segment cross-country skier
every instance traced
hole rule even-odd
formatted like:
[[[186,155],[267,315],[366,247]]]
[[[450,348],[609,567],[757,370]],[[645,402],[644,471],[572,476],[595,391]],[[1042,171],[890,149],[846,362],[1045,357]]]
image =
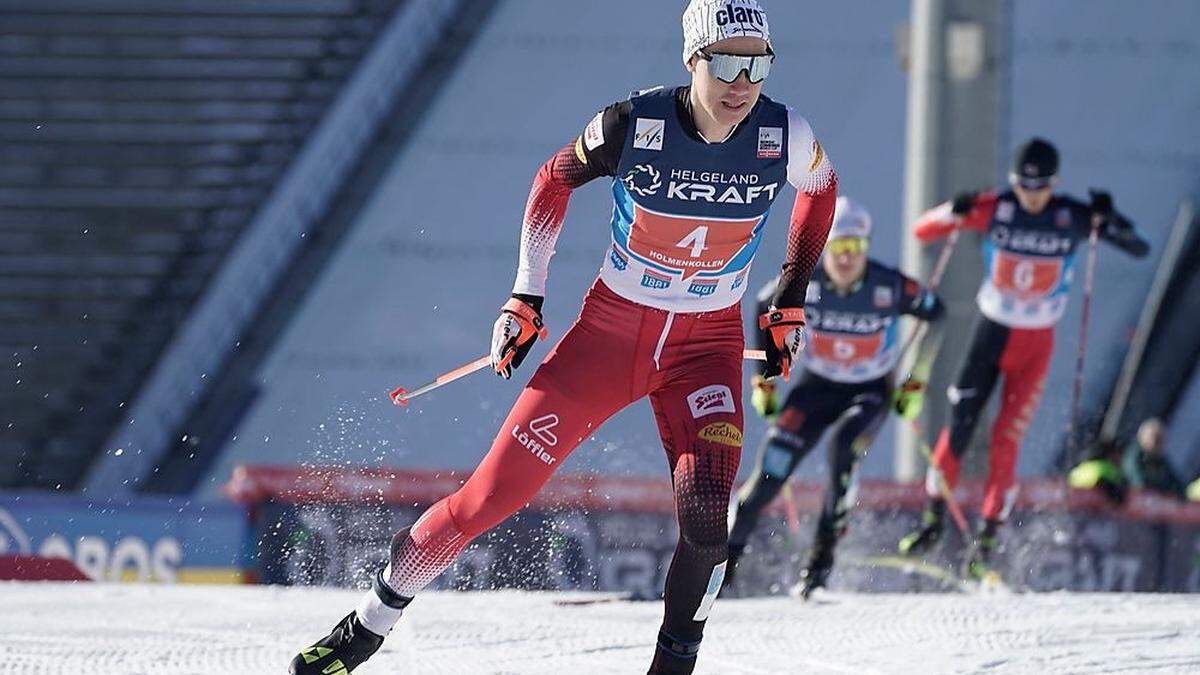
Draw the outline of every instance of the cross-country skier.
[[[757,374],[753,379],[755,407],[762,416],[775,419],[761,447],[753,476],[740,491],[737,511],[729,539],[730,556],[725,583],[731,583],[739,559],[763,509],[776,497],[796,467],[817,444],[828,429],[836,428],[828,449],[830,479],[807,564],[797,591],[805,598],[824,584],[832,568],[836,543],[845,530],[852,497],[847,494],[857,466],[892,407],[910,420],[920,413],[927,379],[941,338],[939,321],[944,309],[937,297],[898,271],[867,257],[872,218],[865,208],[845,197],[839,197],[825,254],[806,291],[809,345],[803,355],[800,379],[779,410],[774,383]],[[909,315],[932,326],[922,340],[912,373],[893,395],[892,375],[901,357],[900,316]],[[769,283],[759,294],[760,305],[768,305],[773,289]],[[760,333],[760,342],[770,338]]]
[[[996,532],[1007,516],[1015,497],[1014,474],[1019,446],[1039,404],[1053,348],[1055,326],[1065,311],[1073,278],[1076,249],[1095,226],[1101,238],[1139,259],[1148,253],[1148,243],[1129,220],[1114,210],[1111,194],[1092,190],[1090,204],[1054,191],[1059,167],[1059,153],[1048,141],[1035,137],[1018,148],[1009,177],[1010,190],[978,194],[966,192],[924,214],[915,225],[916,237],[923,242],[936,241],[957,228],[984,232],[985,279],[977,294],[978,316],[970,346],[954,384],[948,390],[951,423],[940,431],[926,483],[929,501],[922,515],[922,526],[900,541],[901,554],[925,553],[941,536],[945,505],[936,483],[939,470],[951,490],[957,483],[962,455],[969,444],[980,415],[1001,373],[1004,377],[1001,407],[992,429],[989,462],[980,530],[963,563],[966,576],[980,579],[989,569],[989,560],[997,545]]]
[[[756,0],[692,0],[683,14],[683,60],[691,77],[690,86],[642,91],[601,111],[537,172],[525,210],[516,283],[494,326],[491,352],[494,371],[508,379],[538,338],[547,336],[541,317],[548,267],[572,191],[599,176],[613,177],[612,241],[577,321],[534,373],[475,472],[458,491],[433,505],[414,524],[394,535],[389,561],[360,603],[330,634],[292,660],[293,674],[331,673],[337,661],[349,672],[375,652],[414,596],[450,565],[466,545],[528,503],[578,443],[621,408],[649,396],[671,468],[680,536],[665,584],[664,615],[650,667],[651,673],[690,673],[694,668],[705,622],[721,584],[726,564],[728,500],[740,458],[742,432],[741,385],[743,339],[739,303],[770,207],[788,182],[797,189],[788,235],[786,260],[769,309],[759,322],[772,335],[765,375],[786,374],[803,341],[805,287],[827,238],[836,197],[837,176],[804,117],[759,93],[774,61],[766,14]]]

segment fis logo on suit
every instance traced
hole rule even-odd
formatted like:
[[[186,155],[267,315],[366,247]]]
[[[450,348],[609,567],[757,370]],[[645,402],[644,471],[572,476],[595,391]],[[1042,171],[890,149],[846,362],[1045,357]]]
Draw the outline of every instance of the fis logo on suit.
[[[643,118],[637,118],[635,126],[635,133],[633,141],[633,148],[656,151],[662,151],[665,128],[665,121],[661,119]]]

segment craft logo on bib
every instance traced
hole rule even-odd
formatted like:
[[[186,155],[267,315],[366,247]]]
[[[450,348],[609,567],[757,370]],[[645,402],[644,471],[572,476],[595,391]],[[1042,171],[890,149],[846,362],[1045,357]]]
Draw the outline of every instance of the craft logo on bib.
[[[777,159],[782,156],[783,138],[783,129],[780,127],[760,127],[759,132],[757,154],[758,159]]]
[[[663,147],[665,121],[661,119],[647,118],[637,118],[632,148],[646,150],[661,151]]]

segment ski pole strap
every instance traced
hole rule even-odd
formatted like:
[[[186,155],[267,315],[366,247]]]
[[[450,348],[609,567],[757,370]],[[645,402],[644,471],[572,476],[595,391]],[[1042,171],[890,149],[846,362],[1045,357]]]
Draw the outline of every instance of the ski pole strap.
[[[534,337],[534,333],[539,338],[545,340],[548,336],[548,330],[545,326],[542,318],[536,310],[525,302],[517,298],[509,298],[501,308],[501,312],[510,313],[517,317],[521,326],[521,333],[518,338],[518,344],[523,344]]]
[[[803,325],[805,322],[805,316],[804,309],[799,307],[792,307],[794,308],[773,309],[759,316],[759,329],[766,329],[773,326],[788,325]]]

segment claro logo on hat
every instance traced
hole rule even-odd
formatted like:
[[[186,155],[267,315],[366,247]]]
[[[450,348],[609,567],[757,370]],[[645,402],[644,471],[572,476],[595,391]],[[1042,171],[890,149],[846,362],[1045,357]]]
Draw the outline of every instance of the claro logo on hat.
[[[749,24],[760,27],[764,25],[765,21],[764,13],[758,8],[754,6],[746,6],[741,3],[728,2],[725,7],[717,11],[715,16],[718,26],[723,27],[731,23]]]

